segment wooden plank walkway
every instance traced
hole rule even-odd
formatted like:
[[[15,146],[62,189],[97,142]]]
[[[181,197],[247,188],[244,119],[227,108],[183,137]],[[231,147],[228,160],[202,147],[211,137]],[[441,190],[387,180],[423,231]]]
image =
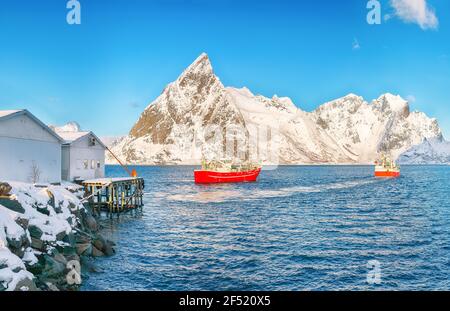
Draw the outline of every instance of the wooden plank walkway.
[[[114,213],[118,215],[122,213],[131,211],[143,207],[143,197],[145,184],[144,183],[144,178],[127,177],[123,178],[106,178],[87,180],[83,181],[82,184],[85,189],[86,198],[95,213],[96,212],[100,216],[101,211],[106,211],[111,217]]]

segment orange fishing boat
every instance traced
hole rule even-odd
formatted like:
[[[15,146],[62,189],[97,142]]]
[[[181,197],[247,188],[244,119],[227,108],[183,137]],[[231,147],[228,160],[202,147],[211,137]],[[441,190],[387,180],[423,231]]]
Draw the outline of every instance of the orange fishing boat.
[[[400,166],[397,165],[394,161],[389,158],[388,158],[383,155],[381,160],[375,162],[375,177],[394,177],[392,178],[400,177]]]

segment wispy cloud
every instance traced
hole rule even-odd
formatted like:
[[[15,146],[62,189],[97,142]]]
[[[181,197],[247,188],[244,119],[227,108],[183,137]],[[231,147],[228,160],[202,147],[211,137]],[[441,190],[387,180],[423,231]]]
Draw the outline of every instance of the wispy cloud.
[[[355,50],[359,50],[361,47],[359,42],[358,39],[355,38],[353,41],[352,45],[352,49]]]
[[[437,29],[439,22],[434,10],[427,2],[427,0],[390,0],[390,3],[394,10],[394,15],[401,19],[403,21],[409,23],[414,23],[419,25],[423,30],[430,29]],[[388,19],[392,17],[393,16],[388,16]]]

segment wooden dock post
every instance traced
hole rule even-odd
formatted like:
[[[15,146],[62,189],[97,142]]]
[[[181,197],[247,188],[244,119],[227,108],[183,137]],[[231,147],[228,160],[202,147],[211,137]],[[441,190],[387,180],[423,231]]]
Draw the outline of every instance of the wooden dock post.
[[[128,177],[130,178],[106,178],[90,180],[87,180],[82,183],[84,185],[86,196],[90,195],[88,201],[92,209],[100,215],[103,210],[111,216],[116,213],[118,217],[119,213],[135,210],[140,207],[143,208],[143,184],[144,182],[142,178]]]

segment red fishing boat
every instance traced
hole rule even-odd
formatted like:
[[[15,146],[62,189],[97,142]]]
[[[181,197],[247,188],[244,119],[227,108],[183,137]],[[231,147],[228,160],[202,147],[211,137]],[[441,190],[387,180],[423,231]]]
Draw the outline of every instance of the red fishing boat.
[[[400,177],[400,168],[395,162],[390,159],[384,156],[383,155],[381,161],[376,161],[375,164],[375,177],[394,177],[392,178]]]
[[[255,182],[261,171],[261,166],[251,164],[239,165],[235,165],[230,163],[214,161],[209,163],[203,162],[201,170],[195,170],[194,175],[195,183],[201,184],[218,183],[228,183],[251,182]]]

